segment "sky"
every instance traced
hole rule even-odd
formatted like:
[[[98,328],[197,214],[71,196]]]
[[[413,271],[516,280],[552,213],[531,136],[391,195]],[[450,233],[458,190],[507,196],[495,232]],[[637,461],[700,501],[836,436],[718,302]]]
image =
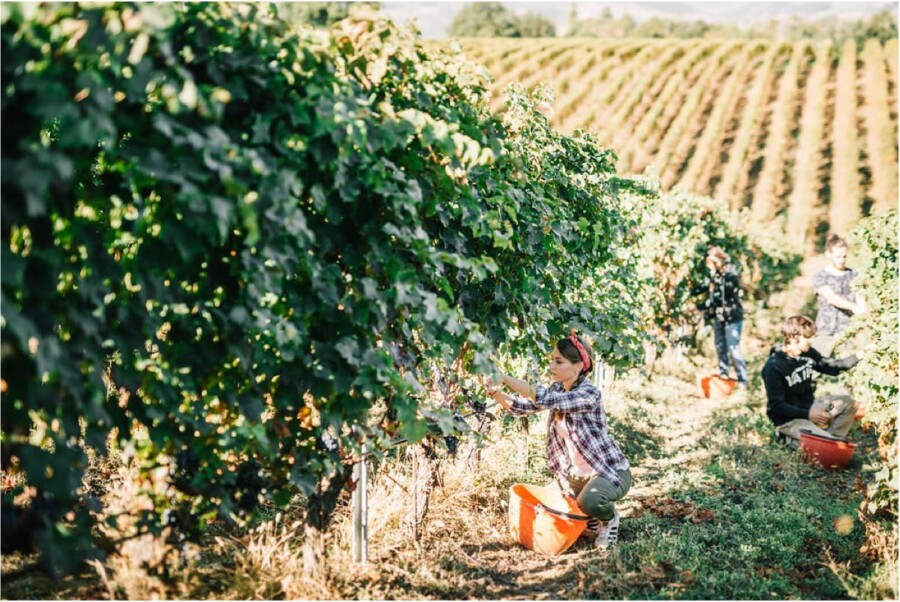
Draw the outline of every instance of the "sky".
[[[733,22],[744,24],[773,19],[783,19],[795,15],[811,20],[834,16],[853,19],[866,17],[882,10],[897,11],[897,4],[893,2],[675,2],[668,1],[648,2],[577,2],[579,16],[585,18],[597,16],[607,7],[617,16],[628,13],[639,22],[652,17],[689,20],[703,20],[716,23]],[[456,14],[467,2],[426,2],[416,1],[406,2],[388,1],[381,4],[381,10],[399,24],[415,19],[424,38],[443,38]],[[571,1],[562,0],[557,2],[502,2],[514,12],[522,13],[530,11],[535,12],[555,21],[558,33],[565,34]]]

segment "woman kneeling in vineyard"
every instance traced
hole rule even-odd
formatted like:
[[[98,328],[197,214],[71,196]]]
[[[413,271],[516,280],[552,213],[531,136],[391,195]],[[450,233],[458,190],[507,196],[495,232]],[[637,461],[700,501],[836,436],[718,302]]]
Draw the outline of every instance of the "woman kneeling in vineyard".
[[[596,535],[596,546],[604,548],[616,542],[620,518],[613,503],[624,497],[633,483],[628,461],[608,431],[600,391],[586,379],[593,370],[593,352],[573,330],[570,337],[559,340],[552,353],[550,371],[554,381],[552,385],[532,387],[529,383],[502,374],[501,383],[519,395],[511,396],[492,386],[488,386],[488,394],[513,415],[521,416],[545,410],[550,410],[547,441],[548,464],[562,490],[575,496],[582,511],[596,519],[589,523],[587,533]]]

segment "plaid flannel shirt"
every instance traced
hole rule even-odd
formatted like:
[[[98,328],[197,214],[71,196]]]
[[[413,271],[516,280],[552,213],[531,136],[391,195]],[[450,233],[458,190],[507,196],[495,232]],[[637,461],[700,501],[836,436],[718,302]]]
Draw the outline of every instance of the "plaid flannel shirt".
[[[561,383],[555,382],[549,387],[537,386],[534,401],[518,396],[513,398],[510,412],[515,415],[520,416],[550,409],[546,450],[550,471],[558,477],[565,479],[571,462],[566,446],[553,424],[557,412],[562,413],[570,436],[576,448],[595,471],[616,485],[621,484],[617,471],[629,468],[629,462],[608,432],[600,391],[586,380],[568,391],[564,390]]]

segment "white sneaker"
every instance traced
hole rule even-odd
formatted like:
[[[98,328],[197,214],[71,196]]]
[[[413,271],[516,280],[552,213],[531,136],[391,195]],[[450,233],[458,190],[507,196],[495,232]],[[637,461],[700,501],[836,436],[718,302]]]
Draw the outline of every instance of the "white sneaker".
[[[620,519],[620,515],[615,511],[614,517],[608,521],[602,521],[599,523],[597,537],[595,541],[595,547],[604,550],[617,542]]]

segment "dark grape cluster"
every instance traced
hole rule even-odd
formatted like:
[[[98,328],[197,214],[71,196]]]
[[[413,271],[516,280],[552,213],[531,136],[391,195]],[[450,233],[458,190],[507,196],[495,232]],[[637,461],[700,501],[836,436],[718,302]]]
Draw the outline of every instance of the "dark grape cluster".
[[[188,500],[183,500],[169,508],[163,514],[163,525],[173,527],[168,538],[169,543],[180,543],[186,541],[198,541],[202,533],[202,522],[196,512],[193,508],[193,504]]]
[[[444,441],[449,454],[450,455],[455,457],[458,448],[459,438],[454,435],[444,435]],[[463,416],[457,410],[454,414],[453,419],[457,430],[463,430],[467,428],[468,424]]]
[[[452,436],[445,436],[444,441],[448,451],[449,455],[455,457],[458,447],[459,440],[458,437]]]
[[[468,390],[464,388],[463,392],[465,396],[467,405],[472,410],[479,421],[484,419],[486,412],[487,405],[483,398],[473,394]]]
[[[254,459],[243,463],[238,467],[234,490],[232,492],[232,498],[240,510],[244,512],[251,512],[256,509],[259,504],[260,494],[267,486],[268,482],[262,474],[262,467]]]
[[[199,493],[194,484],[194,480],[200,468],[200,460],[194,451],[189,448],[184,448],[176,454],[175,460],[177,464],[171,474],[171,482],[178,490],[189,495],[196,495]]]

